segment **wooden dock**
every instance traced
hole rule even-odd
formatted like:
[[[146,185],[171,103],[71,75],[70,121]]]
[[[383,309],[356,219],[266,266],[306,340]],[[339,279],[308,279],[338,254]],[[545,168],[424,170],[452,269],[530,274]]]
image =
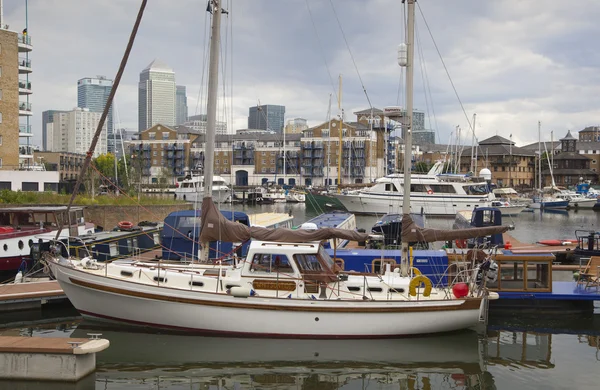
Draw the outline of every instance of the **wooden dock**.
[[[105,349],[110,345],[108,340],[98,338],[99,335],[91,335],[93,339],[79,338],[55,338],[33,337],[0,336],[0,378],[16,380],[45,380],[75,382],[96,370],[96,353]]]
[[[5,311],[21,310],[38,308],[45,304],[52,302],[62,302],[67,301],[67,297],[59,285],[57,281],[42,281],[38,282],[27,282],[15,284],[8,284],[0,285],[0,312]]]

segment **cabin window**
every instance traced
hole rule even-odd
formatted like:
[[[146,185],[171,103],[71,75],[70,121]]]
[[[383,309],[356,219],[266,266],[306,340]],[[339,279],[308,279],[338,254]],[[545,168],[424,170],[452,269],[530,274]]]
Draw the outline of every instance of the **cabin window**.
[[[131,277],[133,276],[133,272],[127,271],[121,271],[121,276],[127,277]]]
[[[499,277],[497,281],[493,283],[487,283],[488,287],[495,289],[510,291],[511,290],[527,291],[536,290],[549,290],[551,282],[551,261],[499,261]]]
[[[489,190],[487,184],[482,184],[480,185],[473,185],[463,186],[465,193],[469,195],[484,195],[489,193]],[[498,186],[499,185],[501,185],[499,180]]]
[[[429,185],[429,186],[434,193],[449,194],[454,194],[457,192],[456,191],[452,185],[433,184]]]
[[[411,193],[418,192],[422,193],[427,192],[425,185],[419,184],[411,184]]]
[[[293,273],[293,269],[286,254],[255,254],[252,260],[250,270],[254,272],[258,272],[275,273],[279,272],[286,273]]]
[[[386,183],[385,186],[385,190],[389,192],[398,192],[398,190],[394,184],[392,183]]]
[[[324,271],[319,261],[317,254],[299,254],[294,256],[295,260],[296,260],[299,267],[302,271]]]

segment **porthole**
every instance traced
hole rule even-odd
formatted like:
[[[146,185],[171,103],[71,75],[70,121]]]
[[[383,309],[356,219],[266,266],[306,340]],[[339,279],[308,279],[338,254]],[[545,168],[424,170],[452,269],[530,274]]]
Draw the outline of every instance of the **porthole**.
[[[350,286],[349,285],[348,290],[354,292],[358,292],[362,289],[360,287]]]
[[[133,275],[133,272],[127,271],[121,271],[121,276],[130,277],[134,276]]]
[[[29,247],[32,247],[33,243],[33,241],[31,238],[28,242]]]
[[[4,244],[3,247],[4,251],[7,251],[8,247],[7,244]]]
[[[167,281],[167,279],[163,277],[154,277],[154,279],[153,277],[154,281],[158,282],[162,282],[166,283]]]
[[[199,281],[193,281],[188,283],[190,283],[190,285],[194,286],[203,287],[204,285],[204,283]]]
[[[19,240],[18,245],[18,247],[21,251],[24,247],[24,244],[22,240]]]

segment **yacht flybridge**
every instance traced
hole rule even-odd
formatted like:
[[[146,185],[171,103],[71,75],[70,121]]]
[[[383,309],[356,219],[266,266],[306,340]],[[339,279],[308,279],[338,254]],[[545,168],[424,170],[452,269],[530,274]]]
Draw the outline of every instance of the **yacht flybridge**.
[[[455,215],[458,210],[469,209],[477,207],[489,207],[496,196],[491,192],[487,182],[481,179],[462,174],[442,174],[443,162],[437,162],[427,174],[411,174],[410,203],[411,212],[429,215]],[[382,214],[398,212],[402,205],[404,191],[404,175],[393,174],[377,179],[373,186],[365,189],[337,194],[333,194],[344,206],[349,212],[367,214]]]

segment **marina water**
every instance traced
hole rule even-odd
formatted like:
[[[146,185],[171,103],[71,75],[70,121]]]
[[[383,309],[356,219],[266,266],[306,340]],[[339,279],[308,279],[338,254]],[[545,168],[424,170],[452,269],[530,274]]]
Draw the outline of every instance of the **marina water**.
[[[73,308],[11,313],[0,317],[0,334],[47,337],[87,337],[87,333],[100,333],[111,342],[111,347],[97,355],[98,371],[78,383],[0,382],[0,389],[167,389],[456,389],[596,389],[600,384],[596,374],[600,366],[600,310],[587,317],[516,318],[492,317],[487,328],[436,336],[382,340],[279,340],[220,338],[150,332],[140,329],[100,325],[82,320]],[[512,235],[523,243],[552,238],[573,238],[576,230],[597,230],[600,214],[590,210],[563,212],[523,213],[516,217],[505,218],[504,222],[516,225]],[[302,204],[273,204],[257,206],[235,205],[234,209],[250,213],[272,211],[293,213],[296,226],[320,213]],[[448,218],[427,218],[428,227],[450,228],[453,221]],[[358,216],[357,225],[368,230],[377,220],[378,216]]]

